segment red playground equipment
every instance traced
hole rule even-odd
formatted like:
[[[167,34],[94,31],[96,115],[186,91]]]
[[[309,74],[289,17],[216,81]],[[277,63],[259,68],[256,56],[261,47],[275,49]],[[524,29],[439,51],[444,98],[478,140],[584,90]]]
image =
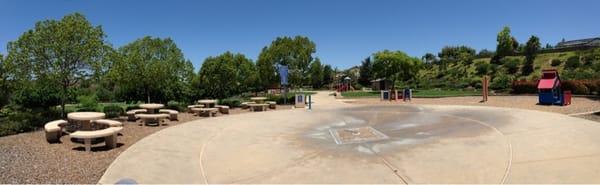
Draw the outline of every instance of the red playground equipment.
[[[549,70],[543,70],[541,79],[539,80],[537,88],[538,88],[539,104],[552,105],[560,105],[565,106],[571,104],[571,91],[562,91],[561,86],[561,81],[557,71],[553,69]]]
[[[339,92],[341,92],[353,90],[355,89],[351,86],[350,80],[352,80],[348,77],[344,77],[342,82],[337,83],[336,88],[336,90]]]

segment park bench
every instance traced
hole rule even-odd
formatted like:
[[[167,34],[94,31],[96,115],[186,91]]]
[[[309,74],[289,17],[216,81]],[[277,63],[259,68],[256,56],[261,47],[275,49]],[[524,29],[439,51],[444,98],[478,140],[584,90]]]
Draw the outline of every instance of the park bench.
[[[145,113],[148,111],[144,109],[133,109],[126,112],[126,113],[128,117],[128,121],[135,121],[137,117],[134,115],[141,113]]]
[[[122,127],[109,127],[104,129],[91,131],[76,131],[70,134],[71,139],[72,138],[79,139],[83,139],[84,141],[85,151],[89,152],[90,150],[91,152],[91,143],[92,139],[99,138],[104,138],[104,140],[106,147],[111,148],[115,148],[116,146],[118,133],[124,128]]]
[[[218,108],[219,112],[223,114],[229,114],[229,111],[230,107],[225,105],[216,105],[215,108]]]
[[[141,120],[140,122],[142,125],[146,125],[150,123],[156,123],[159,127],[161,122],[164,122],[164,119],[171,117],[167,114],[138,114],[135,116]]]
[[[276,107],[277,103],[274,101],[267,101],[266,104],[268,104],[270,109],[276,109]]]
[[[44,127],[46,138],[48,142],[57,142],[62,134],[62,128],[68,124],[68,122],[64,120],[54,120],[56,121],[52,121],[45,124]]]
[[[247,109],[250,108],[251,103],[252,104],[257,104],[254,102],[242,102],[241,105],[243,109]]]
[[[189,105],[188,107],[187,105],[188,111],[188,113],[193,113],[193,110],[191,109],[196,108],[202,108],[205,106],[203,105]]]
[[[179,112],[175,110],[167,109],[161,109],[160,108],[159,113],[162,113],[169,114],[169,120],[173,121],[178,120],[178,116]]]
[[[112,120],[106,119],[100,119],[98,120],[93,120],[92,123],[106,125],[109,127],[122,127],[123,125],[123,123],[119,121]]]
[[[267,104],[249,104],[251,112],[252,111],[266,111],[268,106],[270,105]]]
[[[218,108],[194,108],[193,112],[194,111],[198,116],[205,116],[210,117],[215,116],[218,111]]]

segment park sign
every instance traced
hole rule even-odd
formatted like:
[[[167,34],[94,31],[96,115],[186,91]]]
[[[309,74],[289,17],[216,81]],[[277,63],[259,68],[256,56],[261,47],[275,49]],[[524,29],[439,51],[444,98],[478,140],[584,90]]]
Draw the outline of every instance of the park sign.
[[[278,69],[279,74],[280,78],[280,81],[281,85],[288,85],[288,66],[284,65],[280,65]]]

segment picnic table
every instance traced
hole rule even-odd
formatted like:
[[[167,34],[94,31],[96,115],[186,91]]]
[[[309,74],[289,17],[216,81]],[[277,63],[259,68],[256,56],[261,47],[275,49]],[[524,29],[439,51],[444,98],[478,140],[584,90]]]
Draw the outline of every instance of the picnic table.
[[[158,111],[157,110],[164,107],[164,105],[162,104],[150,103],[148,104],[140,104],[139,107],[147,110],[148,114],[156,114]]]
[[[67,116],[68,119],[74,121],[79,124],[81,125],[81,130],[88,131],[92,130],[91,123],[94,120],[102,119],[105,118],[105,113],[99,112],[74,112],[72,113],[68,113]]]
[[[251,97],[250,99],[257,103],[257,104],[261,104],[265,102],[264,101],[268,98],[264,97]]]
[[[213,108],[216,103],[216,100],[212,99],[206,99],[202,100],[198,100],[197,102],[200,104],[204,105],[204,108]]]

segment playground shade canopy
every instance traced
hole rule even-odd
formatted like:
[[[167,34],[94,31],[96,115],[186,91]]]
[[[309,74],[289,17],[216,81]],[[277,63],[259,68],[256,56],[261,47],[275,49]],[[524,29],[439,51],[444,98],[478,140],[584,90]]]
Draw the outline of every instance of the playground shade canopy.
[[[556,81],[556,79],[541,79],[538,85],[538,89],[551,89],[553,88]]]
[[[553,89],[555,86],[558,79],[558,77],[555,71],[547,70],[549,71],[543,71],[543,75],[538,84],[538,89]]]

